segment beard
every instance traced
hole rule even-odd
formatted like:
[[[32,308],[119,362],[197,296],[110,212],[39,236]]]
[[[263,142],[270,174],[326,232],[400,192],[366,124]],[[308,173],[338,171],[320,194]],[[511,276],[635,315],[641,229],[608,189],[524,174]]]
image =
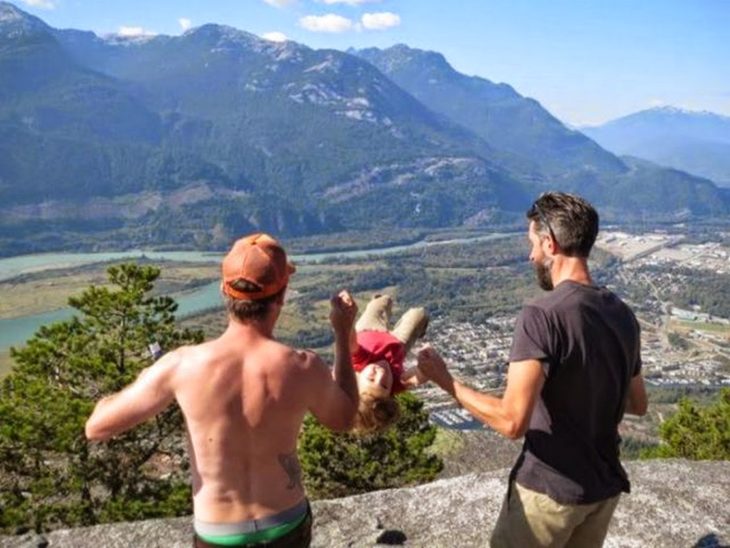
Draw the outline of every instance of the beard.
[[[554,289],[551,274],[552,260],[546,260],[542,263],[534,263],[535,273],[537,278],[538,284],[540,288],[546,291],[550,291]]]

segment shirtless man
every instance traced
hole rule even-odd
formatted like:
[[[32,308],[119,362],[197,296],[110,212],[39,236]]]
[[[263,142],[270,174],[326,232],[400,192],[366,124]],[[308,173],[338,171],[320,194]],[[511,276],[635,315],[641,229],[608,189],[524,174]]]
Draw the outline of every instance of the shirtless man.
[[[189,440],[195,523],[195,546],[308,546],[311,536],[311,513],[302,487],[297,452],[297,438],[305,413],[310,412],[324,425],[339,432],[350,429],[358,404],[357,386],[347,343],[357,310],[353,299],[344,291],[331,300],[330,320],[335,336],[335,364],[333,372],[314,352],[294,350],[274,340],[273,331],[283,305],[289,277],[295,271],[278,242],[266,234],[255,234],[237,241],[223,262],[221,287],[229,317],[228,329],[217,339],[194,346],[182,347],[167,354],[139,375],[136,381],[118,393],[100,400],[86,424],[86,436],[93,440],[106,440],[154,416],[176,400],[185,418]]]

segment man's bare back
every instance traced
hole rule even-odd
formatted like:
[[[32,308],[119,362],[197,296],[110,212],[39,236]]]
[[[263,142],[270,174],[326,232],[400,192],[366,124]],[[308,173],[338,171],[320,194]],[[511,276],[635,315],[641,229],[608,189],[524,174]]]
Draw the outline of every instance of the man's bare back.
[[[238,334],[229,330],[220,339],[195,347],[183,348],[177,352],[179,364],[175,369],[173,384],[176,398],[184,414],[189,434],[195,514],[198,519],[213,522],[229,522],[266,516],[292,507],[304,497],[296,451],[297,437],[305,414],[312,406],[313,397],[319,396],[312,380],[324,381],[329,372],[315,355],[296,351],[269,339],[252,334]]]
[[[204,521],[225,522],[259,518],[292,507],[304,497],[296,451],[296,441],[305,413],[309,410],[325,425],[335,430],[345,430],[351,425],[353,401],[333,380],[330,370],[316,354],[292,349],[261,333],[254,327],[232,321],[225,333],[217,339],[200,345],[181,348],[164,356],[153,366],[143,371],[136,382],[115,396],[100,402],[87,424],[87,435],[93,439],[106,439],[139,423],[165,408],[175,398],[184,414],[189,435],[195,517]],[[342,334],[343,344],[347,348],[347,335]]]
[[[235,524],[242,534],[249,529],[245,522],[277,516],[302,504],[305,496],[296,451],[298,434],[306,413],[310,412],[327,428],[342,431],[350,429],[358,405],[357,386],[351,365],[348,339],[358,309],[354,301],[345,290],[331,300],[330,322],[335,336],[335,363],[332,372],[316,354],[287,347],[274,339],[273,332],[284,302],[288,274],[270,258],[260,259],[251,277],[261,279],[263,286],[279,276],[282,280],[258,305],[256,300],[239,296],[240,285],[228,286],[226,261],[278,245],[275,241],[264,235],[256,235],[238,241],[224,263],[224,292],[229,313],[229,326],[219,338],[199,345],[180,348],[167,354],[140,374],[136,381],[118,393],[100,400],[86,425],[87,438],[104,441],[154,416],[176,400],[182,409],[188,432],[196,524]],[[240,270],[234,269],[234,280]]]

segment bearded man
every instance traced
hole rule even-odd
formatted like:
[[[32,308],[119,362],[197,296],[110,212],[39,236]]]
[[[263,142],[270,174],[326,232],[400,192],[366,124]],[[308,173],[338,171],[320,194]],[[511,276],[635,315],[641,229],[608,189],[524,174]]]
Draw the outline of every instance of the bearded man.
[[[630,308],[608,289],[595,285],[589,272],[588,257],[598,234],[598,213],[586,200],[571,194],[552,192],[541,195],[527,212],[530,255],[540,287],[549,293],[524,306],[516,322],[504,395],[500,399],[474,390],[453,379],[437,350],[427,346],[419,352],[419,369],[482,422],[513,440],[524,437],[523,449],[510,475],[508,491],[490,543],[496,547],[565,546],[601,546],[621,492],[629,492],[630,484],[619,459],[620,439],[617,428],[625,413],[645,415],[647,400],[641,369],[639,324]]]

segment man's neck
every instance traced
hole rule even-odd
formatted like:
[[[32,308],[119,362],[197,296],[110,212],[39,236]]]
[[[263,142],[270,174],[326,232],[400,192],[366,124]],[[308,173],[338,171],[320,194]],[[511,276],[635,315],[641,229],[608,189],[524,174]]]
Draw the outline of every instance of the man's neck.
[[[243,339],[260,338],[273,338],[274,323],[267,318],[257,321],[251,321],[243,322],[234,317],[229,315],[229,320],[227,328],[224,335],[232,336]]]
[[[590,275],[586,258],[576,257],[569,257],[558,255],[554,259],[553,265],[551,269],[551,274],[553,286],[557,286],[564,281],[571,281],[585,285],[593,285],[593,281]]]

